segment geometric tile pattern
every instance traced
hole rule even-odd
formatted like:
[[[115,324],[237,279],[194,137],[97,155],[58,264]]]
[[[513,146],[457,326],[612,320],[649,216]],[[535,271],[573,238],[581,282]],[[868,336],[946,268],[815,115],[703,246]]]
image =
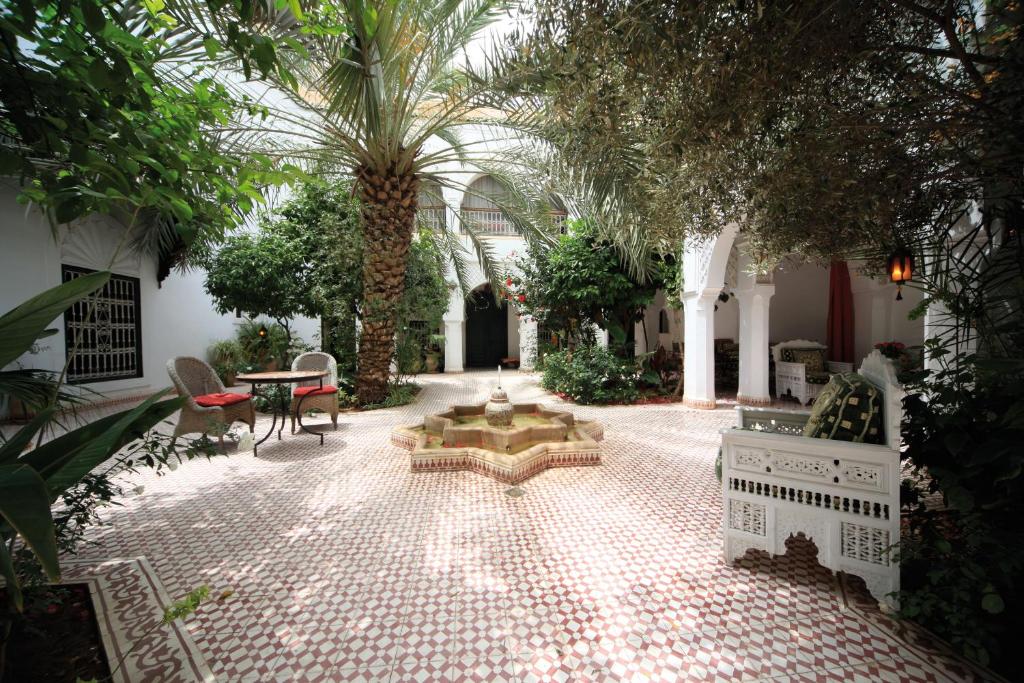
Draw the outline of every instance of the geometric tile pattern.
[[[605,425],[601,467],[547,469],[523,484],[523,497],[506,496],[507,486],[467,471],[413,475],[408,453],[388,442],[393,428],[454,405],[484,401],[496,383],[495,372],[420,376],[424,389],[413,406],[341,415],[338,431],[326,431],[324,444],[304,433],[264,443],[258,459],[245,452],[189,463],[164,476],[133,474],[129,486],[139,492],[102,511],[105,525],[93,527],[81,560],[144,556],[169,595],[176,598],[198,585],[235,592],[224,602],[205,605],[183,624],[217,681],[500,681],[969,680],[980,676],[917,630],[895,623],[865,599],[862,584],[819,567],[811,543],[792,538],[788,554],[774,558],[752,551],[732,565],[722,562],[721,493],[713,468],[722,430],[736,420],[731,407],[699,412],[678,404],[604,407],[570,406],[578,417]],[[538,388],[535,375],[505,373],[503,384],[514,402],[540,401],[557,408],[561,402]],[[270,426],[261,415],[258,433]]]

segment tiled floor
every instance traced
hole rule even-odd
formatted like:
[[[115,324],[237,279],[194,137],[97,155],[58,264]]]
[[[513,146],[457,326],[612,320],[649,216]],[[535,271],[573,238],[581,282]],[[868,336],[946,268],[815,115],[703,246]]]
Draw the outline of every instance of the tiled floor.
[[[601,467],[549,470],[525,482],[523,497],[505,496],[506,486],[470,472],[410,474],[407,452],[389,444],[389,431],[449,404],[483,400],[494,384],[493,372],[422,378],[425,388],[416,404],[402,408],[342,415],[340,431],[329,433],[323,448],[308,434],[267,442],[256,460],[249,452],[191,463],[163,477],[139,475],[142,492],[104,513],[109,523],[92,534],[104,545],[86,551],[85,557],[146,557],[172,597],[203,584],[236,591],[230,599],[203,607],[186,625],[219,680],[507,681],[848,680],[946,680],[970,673],[950,657],[902,642],[892,621],[856,601],[855,581],[840,581],[813,561],[813,548],[799,541],[783,559],[750,554],[737,567],[720,560],[720,496],[713,466],[721,429],[733,423],[733,410],[695,411],[677,404],[600,408],[572,407],[580,418],[601,420],[606,433]],[[504,375],[512,400],[558,402],[540,390],[531,375]]]

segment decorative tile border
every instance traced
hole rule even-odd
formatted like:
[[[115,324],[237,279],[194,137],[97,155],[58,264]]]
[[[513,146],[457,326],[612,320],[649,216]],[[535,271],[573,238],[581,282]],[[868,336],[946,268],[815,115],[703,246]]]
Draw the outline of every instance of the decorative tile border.
[[[113,673],[113,681],[120,683],[151,681],[190,683],[197,682],[213,682],[215,678],[185,627],[178,621],[166,625],[161,623],[164,608],[172,602],[149,563],[143,556],[129,559],[91,560],[66,559],[62,561],[63,582],[88,584],[109,665]]]
[[[537,444],[514,455],[510,455],[473,447],[425,449],[426,435],[415,426],[398,427],[391,434],[391,444],[411,452],[410,466],[412,472],[437,472],[467,470],[475,472],[507,484],[517,484],[549,468],[597,465],[602,462],[598,442],[604,439],[603,426],[595,421],[579,421],[575,426],[590,437],[586,440]]]

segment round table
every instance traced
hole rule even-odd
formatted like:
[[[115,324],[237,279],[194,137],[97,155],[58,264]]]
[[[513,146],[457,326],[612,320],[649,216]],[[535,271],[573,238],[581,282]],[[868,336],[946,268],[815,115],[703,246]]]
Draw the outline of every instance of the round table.
[[[317,380],[321,389],[323,388],[323,379],[328,375],[328,371],[314,370],[300,370],[298,371],[272,371],[240,374],[236,376],[236,380],[251,383],[253,396],[259,396],[258,386],[263,385],[274,385],[289,384]],[[279,441],[289,412],[289,406],[292,398],[291,392],[279,394],[277,402],[270,400],[272,409],[273,421],[269,432],[262,438],[254,444],[254,457],[258,456],[258,446],[270,438],[275,430],[279,414],[281,418],[281,426],[277,430]],[[308,394],[299,397],[296,407],[296,416],[300,429],[309,433],[319,436],[321,446],[324,442],[324,434],[310,430],[303,425],[301,406]]]

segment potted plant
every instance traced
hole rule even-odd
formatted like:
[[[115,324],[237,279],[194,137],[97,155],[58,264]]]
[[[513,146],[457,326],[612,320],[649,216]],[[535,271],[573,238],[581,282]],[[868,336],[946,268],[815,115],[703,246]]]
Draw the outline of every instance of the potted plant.
[[[879,350],[882,355],[892,360],[897,361],[899,360],[904,351],[905,347],[903,343],[895,341],[889,341],[887,342],[880,342],[875,344],[874,348]]]
[[[235,340],[222,340],[214,343],[208,350],[208,359],[215,371],[227,387],[235,386],[235,376],[244,363],[245,353],[240,343]]]
[[[438,372],[440,366],[445,338],[442,334],[431,334],[428,338],[428,342],[425,354],[425,368],[428,373],[434,373]]]

